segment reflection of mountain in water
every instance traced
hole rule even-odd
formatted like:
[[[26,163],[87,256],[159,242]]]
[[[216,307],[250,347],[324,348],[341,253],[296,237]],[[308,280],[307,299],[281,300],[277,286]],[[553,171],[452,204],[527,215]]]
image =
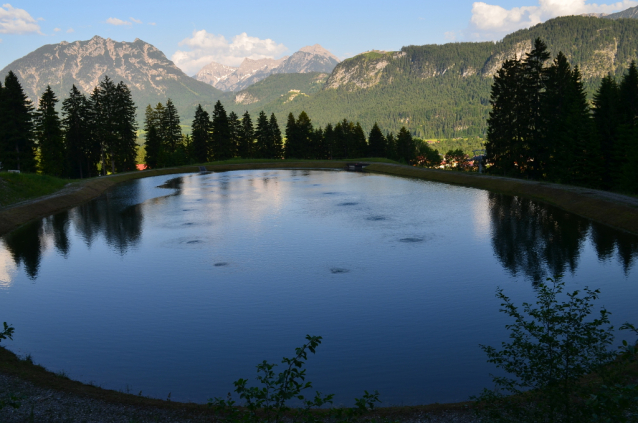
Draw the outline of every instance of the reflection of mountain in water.
[[[23,263],[27,274],[32,280],[37,277],[42,251],[51,240],[60,254],[66,257],[70,248],[68,229],[72,223],[76,232],[80,234],[89,247],[99,235],[103,235],[108,245],[118,252],[123,256],[129,248],[137,244],[141,238],[143,217],[142,206],[139,202],[139,190],[136,182],[106,193],[95,200],[77,207],[70,211],[65,211],[49,217],[32,222],[4,236],[3,241],[7,249],[11,254],[17,266]]]
[[[596,249],[599,259],[603,260],[611,258],[615,250],[626,274],[638,255],[638,237],[633,235],[614,230],[551,206],[545,205],[523,198],[489,193],[490,213],[492,225],[492,245],[496,256],[503,266],[514,275],[521,273],[535,282],[540,281],[549,276],[561,274],[568,270],[573,273],[577,267],[579,256],[584,242],[590,234],[591,240]]]

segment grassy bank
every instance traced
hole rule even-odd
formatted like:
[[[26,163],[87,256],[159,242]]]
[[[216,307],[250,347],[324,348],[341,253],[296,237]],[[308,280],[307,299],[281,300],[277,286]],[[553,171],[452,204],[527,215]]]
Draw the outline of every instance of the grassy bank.
[[[60,190],[72,181],[46,175],[34,174],[22,174],[3,172],[0,175],[0,209],[16,203],[27,200],[48,195]]]

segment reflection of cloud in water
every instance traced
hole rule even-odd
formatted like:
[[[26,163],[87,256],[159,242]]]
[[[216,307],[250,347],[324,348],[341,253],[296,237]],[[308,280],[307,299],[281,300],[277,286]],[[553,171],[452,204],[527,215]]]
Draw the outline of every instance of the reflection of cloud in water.
[[[3,247],[0,251],[0,288],[8,288],[12,285],[13,279],[17,269],[17,267],[10,253]]]
[[[480,194],[476,194],[472,196],[473,200],[471,207],[472,207],[473,230],[476,237],[480,239],[489,238],[491,231],[491,220],[488,196],[486,191],[481,191]]]

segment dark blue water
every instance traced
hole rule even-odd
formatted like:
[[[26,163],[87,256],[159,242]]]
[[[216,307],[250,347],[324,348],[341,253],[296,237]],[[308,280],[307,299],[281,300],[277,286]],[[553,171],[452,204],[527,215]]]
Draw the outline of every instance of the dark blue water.
[[[321,393],[336,393],[336,404],[349,404],[365,390],[379,390],[384,405],[461,401],[491,385],[489,373],[494,371],[478,344],[497,346],[508,337],[495,293],[499,286],[517,303],[534,300],[534,284],[556,273],[562,273],[569,289],[589,287],[602,289],[600,304],[609,308],[616,326],[628,320],[637,323],[638,274],[635,263],[638,257],[638,238],[537,203],[480,190],[385,176],[333,171],[261,170],[146,178],[122,185],[92,202],[26,226],[4,237],[0,251],[0,319],[16,326],[15,338],[5,345],[53,371],[63,371],[72,378],[109,388],[174,400],[202,402],[214,396],[225,396],[238,378],[255,379],[255,366],[264,359],[277,362],[303,343],[306,334],[323,336],[323,342],[308,362],[308,378]]]

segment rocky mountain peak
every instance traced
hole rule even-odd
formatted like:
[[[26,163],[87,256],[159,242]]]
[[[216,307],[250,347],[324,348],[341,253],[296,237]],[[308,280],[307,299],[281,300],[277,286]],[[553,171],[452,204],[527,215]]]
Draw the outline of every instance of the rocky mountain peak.
[[[273,74],[286,73],[304,73],[315,72],[330,73],[339,62],[338,58],[318,44],[304,47],[290,56],[285,56],[279,59],[264,58],[260,59],[245,58],[237,69],[214,62],[201,69],[197,74],[195,78],[224,91],[239,91]]]
[[[116,83],[122,81],[128,86],[138,107],[165,101],[170,97],[174,102],[190,106],[192,102],[201,101],[201,95],[206,94],[212,98],[219,96],[220,92],[207,84],[194,80],[186,75],[156,47],[139,39],[134,42],[119,42],[109,38],[105,39],[97,35],[89,40],[46,45],[13,62],[0,71],[1,80],[11,70],[17,75],[26,94],[36,105],[40,95],[49,84],[59,99],[65,99],[73,85],[85,93],[90,93],[107,74]],[[188,93],[198,93],[189,98],[190,94],[184,94],[183,87],[188,87]]]
[[[311,46],[306,46],[300,49],[299,51],[316,55],[324,56],[336,60],[337,62],[341,61],[338,58],[329,51],[318,44],[315,44]]]

